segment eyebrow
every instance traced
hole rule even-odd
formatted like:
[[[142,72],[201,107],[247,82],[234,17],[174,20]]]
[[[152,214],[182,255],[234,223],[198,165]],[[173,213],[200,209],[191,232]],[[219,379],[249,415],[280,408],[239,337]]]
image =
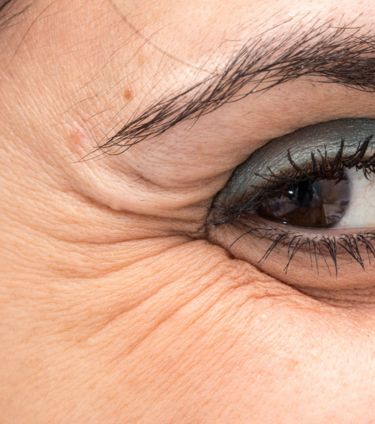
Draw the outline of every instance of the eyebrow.
[[[320,83],[334,83],[363,91],[375,92],[375,36],[369,32],[364,32],[362,28],[352,24],[335,26],[333,21],[320,23],[314,19],[302,29],[296,29],[269,37],[265,37],[271,30],[249,40],[236,52],[231,57],[226,65],[219,71],[212,73],[193,85],[170,97],[160,99],[127,123],[114,135],[110,137],[97,149],[110,154],[120,154],[143,140],[161,135],[178,124],[189,119],[196,120],[228,103],[236,102],[253,94],[268,90],[278,85],[302,77],[316,77]],[[302,23],[294,27],[302,28]]]

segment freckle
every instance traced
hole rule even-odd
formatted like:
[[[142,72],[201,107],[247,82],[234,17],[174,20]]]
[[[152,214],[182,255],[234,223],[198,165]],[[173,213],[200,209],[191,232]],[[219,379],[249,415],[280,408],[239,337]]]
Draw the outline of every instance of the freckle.
[[[126,101],[130,102],[134,98],[134,94],[132,90],[130,88],[126,88],[123,93],[123,96]]]
[[[139,66],[143,66],[145,63],[145,59],[143,54],[141,52],[137,57],[137,61]]]
[[[289,371],[293,371],[299,364],[299,361],[295,360],[289,360],[288,367]]]

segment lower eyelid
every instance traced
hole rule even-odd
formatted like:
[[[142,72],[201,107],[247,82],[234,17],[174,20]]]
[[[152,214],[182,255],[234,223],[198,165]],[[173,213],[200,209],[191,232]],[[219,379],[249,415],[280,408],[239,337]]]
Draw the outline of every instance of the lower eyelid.
[[[351,235],[342,235],[340,230],[329,230],[330,238],[322,232],[311,231],[309,235],[287,231],[283,227],[271,226],[256,220],[249,224],[225,224],[213,227],[209,231],[211,240],[225,248],[236,257],[247,261],[260,268],[267,273],[277,265],[279,271],[272,273],[272,276],[291,283],[300,281],[295,279],[294,275],[299,274],[302,266],[304,279],[312,284],[321,284],[323,280],[327,286],[340,287],[347,283],[345,279],[349,272],[355,271],[356,279],[355,286],[373,283],[372,271],[372,261],[375,257],[375,249],[373,244],[375,240],[375,232],[352,233]],[[353,263],[357,264],[354,268]]]
[[[298,286],[293,287],[303,294],[328,305],[352,310],[360,308],[360,313],[362,314],[364,308],[368,309],[369,308],[373,309],[375,306],[375,287],[369,286],[354,288],[349,288],[337,290],[336,286],[334,289]]]

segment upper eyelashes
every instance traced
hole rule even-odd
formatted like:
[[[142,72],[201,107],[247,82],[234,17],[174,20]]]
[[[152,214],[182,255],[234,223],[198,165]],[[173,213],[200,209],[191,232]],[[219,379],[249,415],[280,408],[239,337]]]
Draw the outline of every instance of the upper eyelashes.
[[[286,189],[289,185],[308,180],[342,180],[345,175],[345,169],[354,169],[362,170],[366,178],[375,171],[375,120],[361,119],[347,119],[328,122],[305,128],[284,137],[274,140],[254,153],[248,160],[236,169],[227,185],[218,195],[215,200],[210,222],[216,224],[230,222],[238,218],[243,214],[255,212],[261,205],[263,200]]]
[[[371,207],[375,204],[375,185],[373,179],[375,168],[375,120],[365,119],[349,119],[329,122],[305,128],[287,136],[274,140],[253,154],[246,162],[236,169],[227,185],[216,197],[209,219],[209,225],[215,226],[219,229],[221,225],[240,225],[245,231],[231,243],[230,247],[249,234],[259,239],[269,239],[269,244],[265,252],[259,252],[258,260],[262,263],[269,258],[276,249],[284,246],[287,260],[284,270],[286,272],[299,251],[307,252],[313,262],[318,263],[322,257],[328,266],[327,257],[338,271],[338,257],[345,253],[364,269],[366,258],[375,257],[375,249],[373,245],[375,238],[375,218]],[[336,228],[333,233],[329,228]]]
[[[349,175],[348,170],[363,170],[363,178],[369,180],[375,169],[375,155],[371,143],[374,135],[370,135],[364,141],[359,143],[356,151],[352,154],[345,156],[345,140],[341,139],[341,144],[336,156],[330,157],[325,146],[323,151],[311,152],[311,161],[303,166],[295,163],[290,150],[288,150],[288,158],[293,170],[291,174],[277,174],[269,168],[267,176],[259,176],[267,181],[268,187],[261,190],[258,196],[254,197],[238,214],[242,215],[248,213],[256,212],[262,215],[267,215],[272,221],[272,212],[260,213],[262,211],[275,209],[274,219],[278,214],[282,217],[281,222],[304,227],[331,227],[340,222],[350,201],[351,193],[352,174]],[[294,206],[294,210],[287,211]],[[291,215],[290,219],[285,215]],[[287,208],[283,207],[282,202]]]

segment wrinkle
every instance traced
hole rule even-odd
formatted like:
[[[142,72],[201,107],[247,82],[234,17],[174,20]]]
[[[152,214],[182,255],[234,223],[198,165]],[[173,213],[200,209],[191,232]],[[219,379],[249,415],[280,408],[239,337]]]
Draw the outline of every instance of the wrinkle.
[[[199,67],[191,63],[189,63],[181,59],[155,44],[150,37],[145,36],[135,25],[131,23],[124,13],[122,13],[113,0],[107,0],[112,9],[120,16],[125,25],[129,27],[135,34],[145,41],[145,44],[149,45],[164,56],[172,60],[173,61],[199,71],[204,72],[208,74],[212,74],[212,71]]]
[[[126,321],[126,314],[136,311],[147,304],[152,303],[155,298],[160,297],[162,291],[169,286],[179,284],[173,278],[162,285],[150,295],[143,299],[121,310],[109,319],[105,321],[103,325],[87,338],[83,339],[83,344],[91,343],[103,333],[107,332],[110,327],[116,326],[119,322]],[[217,282],[217,280],[221,274],[219,274],[209,282],[200,290],[187,298],[187,300],[179,304],[174,308],[164,313],[161,310],[162,317],[160,318],[148,328],[146,334],[135,341],[124,351],[123,350],[119,356],[125,355],[128,356],[147,340],[150,335],[151,335],[166,322],[176,315],[179,311],[195,299],[210,290]],[[205,269],[205,275],[211,275],[217,268],[217,264],[215,263],[207,269]],[[203,276],[199,275],[190,281],[193,287]],[[160,308],[163,309],[163,305],[160,304]],[[116,361],[117,357],[113,360]]]
[[[26,39],[33,29],[34,27],[42,17],[53,5],[59,1],[60,0],[53,0],[36,15],[31,22],[24,33],[15,49],[11,62],[12,62],[19,52]]]

